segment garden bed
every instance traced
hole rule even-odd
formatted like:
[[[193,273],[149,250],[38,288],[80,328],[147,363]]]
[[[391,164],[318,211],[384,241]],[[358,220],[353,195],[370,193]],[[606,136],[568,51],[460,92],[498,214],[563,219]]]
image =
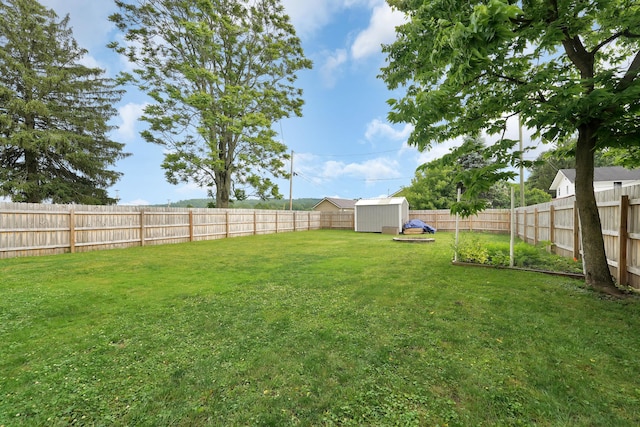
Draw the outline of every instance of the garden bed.
[[[399,237],[397,238],[393,238],[393,241],[405,242],[412,243],[430,243],[435,242],[435,238],[429,238],[411,237],[401,238],[403,237]]]
[[[466,234],[461,236],[456,249],[457,253],[456,262],[468,265],[477,265],[507,269],[515,269],[567,276],[579,278],[584,278],[581,260],[563,257],[552,253],[548,250],[549,245],[544,242],[534,246],[521,241],[517,242],[514,246],[514,266],[510,268],[510,247],[508,242],[480,239],[478,235],[470,235]]]
[[[567,277],[584,280],[584,274],[580,273],[576,273],[556,271],[540,269],[529,268],[519,267],[513,267],[498,265],[481,264],[468,262],[452,261],[452,265],[463,266],[480,267],[489,268],[506,269],[508,270],[525,271],[540,273],[558,276]]]

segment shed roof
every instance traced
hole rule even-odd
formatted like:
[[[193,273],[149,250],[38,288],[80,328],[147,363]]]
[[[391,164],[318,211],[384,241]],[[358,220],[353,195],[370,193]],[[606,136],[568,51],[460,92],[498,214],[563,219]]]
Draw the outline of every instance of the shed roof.
[[[355,206],[375,206],[396,205],[400,205],[407,202],[405,197],[392,197],[390,198],[364,199],[358,200],[355,204]]]

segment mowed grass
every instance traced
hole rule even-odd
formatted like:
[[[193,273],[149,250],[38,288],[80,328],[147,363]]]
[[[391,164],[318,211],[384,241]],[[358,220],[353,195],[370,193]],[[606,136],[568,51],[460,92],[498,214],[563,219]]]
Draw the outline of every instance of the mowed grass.
[[[37,258],[0,260],[0,426],[41,425],[134,425],[139,426],[246,425],[301,426],[362,425],[430,426],[505,425],[574,426],[640,426],[640,302],[637,298],[611,300],[584,289],[579,281],[534,273],[451,265],[453,235],[438,232],[435,243],[417,244],[393,242],[389,236],[338,231],[315,231]],[[509,237],[484,236],[491,241]]]

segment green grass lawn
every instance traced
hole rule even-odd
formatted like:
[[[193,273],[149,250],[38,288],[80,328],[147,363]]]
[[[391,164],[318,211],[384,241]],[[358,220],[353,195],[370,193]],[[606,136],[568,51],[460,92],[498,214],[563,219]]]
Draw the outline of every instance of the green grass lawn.
[[[491,426],[496,425],[579,426],[640,426],[640,299],[611,300],[584,289],[580,281],[528,272],[451,266],[453,235],[439,232],[434,243],[420,244],[393,242],[389,236],[338,231],[314,231],[48,257],[0,260],[0,426],[41,425],[134,425],[138,426],[253,425]]]

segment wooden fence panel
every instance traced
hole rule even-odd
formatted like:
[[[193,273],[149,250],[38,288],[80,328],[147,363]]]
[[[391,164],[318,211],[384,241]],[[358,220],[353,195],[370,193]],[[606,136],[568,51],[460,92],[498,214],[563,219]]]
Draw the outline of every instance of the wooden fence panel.
[[[353,212],[338,212],[322,211],[320,217],[320,228],[325,229],[355,230],[355,216]]]
[[[155,245],[283,232],[303,231],[321,229],[321,212],[270,211],[239,209],[203,209],[120,206],[91,206],[4,203],[0,204],[0,259],[21,256],[58,254],[68,252],[79,252],[136,246]]]
[[[505,209],[490,209],[468,218],[459,218],[459,230],[464,231],[473,231],[471,230],[502,233],[500,232],[508,233],[510,229],[510,211]],[[456,220],[455,215],[451,215],[450,210],[436,210],[432,211],[426,210],[411,210],[409,214],[410,219],[419,219],[431,226],[440,231],[455,231],[456,227]]]
[[[44,255],[146,245],[153,245],[263,234],[324,229],[354,230],[354,212],[308,212],[220,209],[205,209],[117,206],[94,206],[0,203],[0,258],[34,255]],[[640,289],[640,185],[596,193],[606,251],[611,271],[619,281]],[[517,209],[515,213],[516,235],[527,243],[551,242],[554,253],[568,257],[579,257],[581,248],[578,219],[574,197],[569,197],[542,204]],[[459,220],[459,230],[506,233],[510,232],[510,210],[487,210],[469,218]],[[440,231],[455,231],[456,218],[447,210],[410,211],[410,219],[420,219]]]

